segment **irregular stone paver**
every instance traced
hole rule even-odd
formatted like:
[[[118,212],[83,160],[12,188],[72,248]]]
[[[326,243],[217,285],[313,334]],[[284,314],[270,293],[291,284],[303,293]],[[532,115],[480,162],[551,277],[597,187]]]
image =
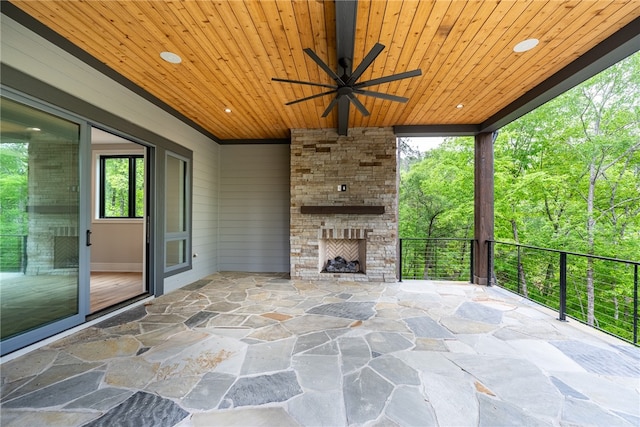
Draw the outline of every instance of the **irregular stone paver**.
[[[143,388],[155,378],[159,368],[159,363],[152,363],[140,358],[135,358],[131,360],[113,360],[108,366],[104,381],[108,384],[115,387],[125,387],[135,389],[139,389]]]
[[[158,369],[157,380],[165,380],[185,376],[201,376],[212,371],[228,373],[237,375],[240,371],[246,351],[247,345],[237,340],[225,337],[204,335],[203,339],[194,341],[178,353],[172,355],[163,361]],[[142,357],[150,361],[158,360],[158,354],[148,357],[146,352]]]
[[[99,389],[80,398],[75,400],[64,407],[65,409],[84,408],[94,409],[101,411],[105,411],[117,405],[130,397],[134,393],[129,390],[124,389],[107,387]]]
[[[209,280],[198,280],[194,282],[181,288],[183,290],[189,291],[198,290],[212,282]]]
[[[217,407],[221,399],[236,379],[235,375],[213,372],[206,374],[182,401],[184,407],[202,410],[209,410]]]
[[[478,399],[476,395],[476,391],[472,384],[471,378],[466,374],[451,375],[436,373],[425,373],[423,384],[426,394],[426,399],[431,403],[438,421],[441,426],[474,426],[478,425]]]
[[[295,420],[302,426],[341,426],[346,425],[346,417],[342,395],[339,391],[327,392],[315,392],[307,392],[292,399],[288,402],[287,407],[288,411]]]
[[[463,302],[454,314],[460,317],[472,320],[496,325],[501,323],[502,317],[502,312],[493,308],[474,302]]]
[[[295,341],[293,338],[279,341],[252,345],[248,347],[240,373],[242,375],[279,371],[288,369],[291,363],[290,359]]]
[[[300,384],[304,389],[329,392],[340,389],[342,378],[338,356],[304,355],[298,355],[292,361],[292,365],[298,376]]]
[[[450,354],[449,358],[467,372],[472,375],[503,399],[507,398],[517,406],[529,412],[553,419],[557,417],[561,408],[561,396],[556,387],[552,385],[548,377],[530,362],[513,358],[503,358],[491,356],[456,354]]]
[[[2,364],[0,368],[2,426],[36,426],[133,425],[143,427],[170,425],[175,427],[309,425],[380,427],[398,427],[408,425],[470,426],[519,425],[640,425],[639,349],[601,333],[556,320],[550,312],[498,288],[440,282],[370,283],[290,280],[283,274],[217,273],[130,311]]]
[[[556,386],[560,393],[566,397],[570,397],[574,399],[588,400],[588,397],[579,392],[566,384],[557,378],[553,377],[550,377],[552,383]]]
[[[326,343],[331,339],[326,332],[322,331],[322,332],[313,333],[304,335],[297,338],[293,353],[297,354],[313,348],[318,347]]]
[[[99,413],[66,411],[52,411],[26,412],[18,410],[10,410],[2,409],[2,427],[14,427],[37,426],[56,427],[83,426],[89,421],[100,415]]]
[[[372,317],[375,313],[374,307],[375,303],[371,302],[341,302],[335,303],[327,304],[312,308],[307,311],[308,313],[358,320],[366,320]]]
[[[3,408],[18,408],[23,407],[42,408],[63,405],[97,390],[104,375],[104,372],[89,372],[69,378],[7,402],[3,403]]]
[[[369,364],[369,366],[392,383],[396,385],[419,385],[421,384],[418,372],[399,359],[389,355],[373,359]]]
[[[414,426],[418,427],[438,425],[433,408],[425,401],[424,397],[417,388],[409,387],[399,387],[392,395],[388,406],[385,411],[388,417],[402,426]]]
[[[199,311],[184,322],[185,326],[189,328],[193,328],[204,323],[209,320],[209,319],[218,315],[219,314],[215,312],[205,311]]]
[[[389,332],[374,332],[367,335],[365,338],[371,349],[371,351],[381,354],[385,354],[403,350],[413,347],[413,343],[400,334]]]
[[[479,427],[495,427],[502,426],[507,427],[516,426],[539,427],[550,427],[554,425],[552,422],[535,418],[524,411],[515,405],[493,398],[481,394],[478,395],[479,411]]]
[[[126,425],[137,426],[171,427],[186,417],[190,414],[170,400],[153,394],[142,392],[138,392],[114,408],[101,417],[85,425],[84,427],[103,427],[124,426]]]
[[[98,361],[93,363],[79,363],[53,366],[39,375],[38,375],[18,390],[14,397],[17,395],[22,395],[37,390],[68,378],[104,365]]]
[[[405,319],[404,320],[412,331],[413,331],[416,337],[425,338],[454,338],[453,334],[441,326],[436,321],[429,317],[414,317]]]
[[[596,426],[625,426],[632,427],[633,425],[626,420],[616,415],[602,411],[596,404],[582,400],[571,398],[564,399],[564,405],[562,411],[561,422],[565,425],[570,425],[585,426],[589,425]]]
[[[347,418],[348,424],[361,424],[378,418],[384,407],[387,400],[394,388],[390,383],[370,368],[365,367],[361,370],[345,376],[343,390]]]
[[[372,357],[371,351],[366,341],[361,337],[342,337],[338,339],[338,345],[342,358],[342,368],[344,374],[360,368],[366,365]]]
[[[640,365],[637,360],[628,357],[627,355],[599,348],[586,343],[574,341],[555,341],[551,343],[586,369],[591,372],[607,375],[630,376],[640,376]]]
[[[286,371],[268,375],[263,375],[255,377],[247,377],[239,378],[227,393],[220,404],[220,408],[226,408],[255,405],[277,402],[282,402],[302,393],[300,386],[297,381],[296,374],[292,371]]]
[[[121,325],[132,322],[141,319],[148,314],[147,313],[145,306],[141,305],[126,311],[122,313],[108,319],[95,325],[96,328],[108,328]]]
[[[71,345],[65,349],[69,354],[86,361],[96,361],[109,359],[119,357],[135,356],[138,350],[141,346],[141,343],[133,337],[129,336],[113,338],[85,343],[80,343]]]
[[[194,414],[191,420],[193,427],[207,427],[216,426],[235,427],[258,426],[299,427],[299,424],[282,408],[269,407],[267,408],[261,408],[239,409],[228,411],[208,413],[198,413]]]

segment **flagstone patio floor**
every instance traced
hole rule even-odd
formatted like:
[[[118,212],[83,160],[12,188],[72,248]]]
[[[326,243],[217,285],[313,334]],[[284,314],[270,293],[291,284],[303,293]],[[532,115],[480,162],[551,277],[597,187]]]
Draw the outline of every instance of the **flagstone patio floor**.
[[[501,289],[454,282],[406,281],[401,283],[319,282],[298,281],[276,274],[217,273],[1,365],[1,426],[134,426],[138,427],[265,426],[640,426],[640,349],[573,321],[559,322],[557,314]]]

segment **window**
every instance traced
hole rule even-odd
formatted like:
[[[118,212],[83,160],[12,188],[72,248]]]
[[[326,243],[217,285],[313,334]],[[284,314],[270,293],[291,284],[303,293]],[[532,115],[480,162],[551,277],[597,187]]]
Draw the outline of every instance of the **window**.
[[[175,154],[167,153],[166,157],[165,190],[166,197],[165,204],[165,272],[175,271],[180,269],[189,267],[190,239],[190,224],[188,207],[190,206],[189,175],[189,160]]]
[[[101,155],[100,160],[100,195],[99,218],[142,218],[144,214],[144,159],[142,155]]]

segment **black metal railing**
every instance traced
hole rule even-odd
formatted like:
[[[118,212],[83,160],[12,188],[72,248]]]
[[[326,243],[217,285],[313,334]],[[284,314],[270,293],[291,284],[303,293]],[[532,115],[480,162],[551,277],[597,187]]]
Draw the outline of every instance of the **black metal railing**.
[[[399,280],[406,279],[436,280],[473,281],[473,239],[453,238],[400,238],[399,243]]]
[[[632,343],[638,345],[638,271],[640,267],[640,261],[632,261],[570,252],[504,242],[496,241],[490,243],[493,247],[493,278],[495,284],[559,312],[559,320],[566,320],[567,316]]]
[[[26,250],[27,246],[27,235],[0,235],[0,272],[25,272],[27,261],[27,254]]]

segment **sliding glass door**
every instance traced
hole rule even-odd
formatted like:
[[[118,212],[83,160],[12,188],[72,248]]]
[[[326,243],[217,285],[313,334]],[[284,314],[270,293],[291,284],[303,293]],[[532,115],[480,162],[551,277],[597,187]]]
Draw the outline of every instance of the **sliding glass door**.
[[[84,151],[81,145],[81,136],[87,127],[61,114],[40,106],[3,96],[1,100],[0,141],[0,319],[2,354],[7,353],[37,340],[76,325],[84,321],[86,287],[81,286],[82,281],[88,279],[88,271],[86,267],[88,238],[83,232],[87,228],[81,204],[83,187],[81,175]]]

